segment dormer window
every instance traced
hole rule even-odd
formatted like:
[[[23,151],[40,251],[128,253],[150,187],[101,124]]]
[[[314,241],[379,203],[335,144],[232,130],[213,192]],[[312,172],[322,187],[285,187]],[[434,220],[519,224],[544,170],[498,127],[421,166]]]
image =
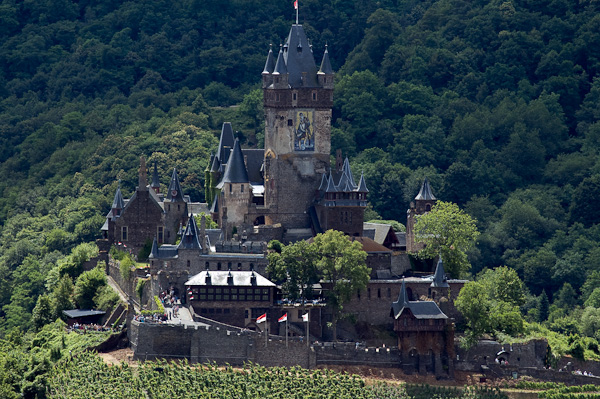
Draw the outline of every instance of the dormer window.
[[[302,52],[302,45],[299,43],[297,47],[297,51],[300,55]]]

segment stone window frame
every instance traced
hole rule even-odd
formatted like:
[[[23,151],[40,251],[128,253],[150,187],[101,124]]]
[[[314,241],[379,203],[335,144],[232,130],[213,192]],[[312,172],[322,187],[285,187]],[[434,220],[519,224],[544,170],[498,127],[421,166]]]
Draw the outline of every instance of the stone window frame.
[[[128,226],[122,226],[121,229],[121,241],[128,241]]]

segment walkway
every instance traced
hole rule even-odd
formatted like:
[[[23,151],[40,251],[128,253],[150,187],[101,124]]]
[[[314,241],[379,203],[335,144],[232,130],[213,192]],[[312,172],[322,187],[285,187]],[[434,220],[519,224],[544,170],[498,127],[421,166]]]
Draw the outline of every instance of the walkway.
[[[178,311],[178,317],[173,316],[173,311],[174,307],[165,306],[165,311],[171,315],[171,319],[166,323],[173,324],[204,327],[210,326],[208,324],[194,321],[189,310],[185,307],[180,305]]]

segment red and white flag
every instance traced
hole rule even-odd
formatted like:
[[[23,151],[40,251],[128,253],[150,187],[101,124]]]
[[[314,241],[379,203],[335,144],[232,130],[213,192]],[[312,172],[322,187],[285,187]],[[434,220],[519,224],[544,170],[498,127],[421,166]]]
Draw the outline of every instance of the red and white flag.
[[[267,316],[266,313],[260,316],[256,319],[256,323],[259,324],[266,321]]]
[[[278,319],[278,322],[281,322],[279,323],[287,321],[287,313],[285,314]]]
[[[297,11],[298,7],[298,0],[295,0],[294,3],[294,7]]]
[[[303,315],[302,314],[302,318],[303,322],[308,322],[309,320],[309,313],[307,313]]]

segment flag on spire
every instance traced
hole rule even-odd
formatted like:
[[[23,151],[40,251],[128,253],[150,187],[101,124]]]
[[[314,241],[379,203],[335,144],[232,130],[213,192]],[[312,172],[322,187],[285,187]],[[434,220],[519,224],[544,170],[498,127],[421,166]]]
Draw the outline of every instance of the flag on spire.
[[[266,321],[267,316],[265,312],[263,315],[259,316],[256,320],[256,324],[259,324]]]
[[[285,314],[278,319],[278,321],[279,323],[287,321],[287,313]]]
[[[302,314],[302,318],[303,322],[308,322],[309,320],[309,313],[307,313],[303,315]]]
[[[296,9],[298,9],[298,0],[295,0],[294,3],[294,9],[298,10]]]

